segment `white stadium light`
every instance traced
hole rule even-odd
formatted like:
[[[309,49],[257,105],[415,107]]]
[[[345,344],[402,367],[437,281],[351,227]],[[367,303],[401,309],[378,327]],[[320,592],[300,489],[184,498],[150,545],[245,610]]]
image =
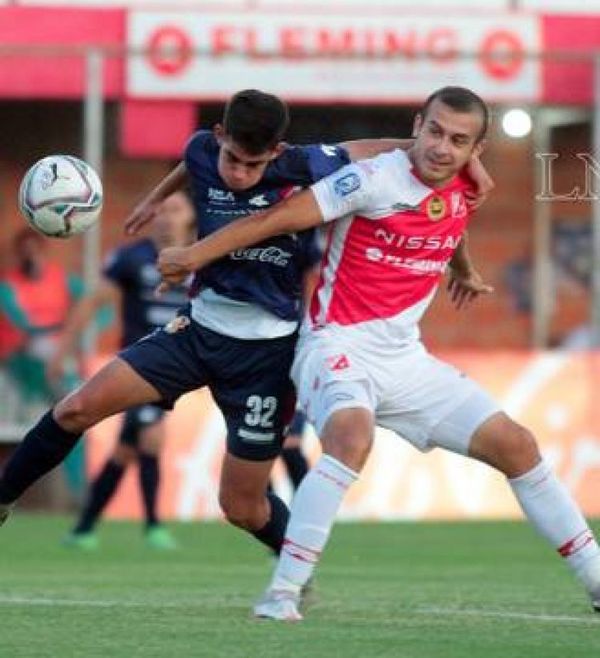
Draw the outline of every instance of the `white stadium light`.
[[[521,138],[526,136],[531,132],[532,124],[532,120],[530,114],[525,110],[518,108],[514,108],[507,111],[502,118],[502,128],[506,135],[513,138]]]

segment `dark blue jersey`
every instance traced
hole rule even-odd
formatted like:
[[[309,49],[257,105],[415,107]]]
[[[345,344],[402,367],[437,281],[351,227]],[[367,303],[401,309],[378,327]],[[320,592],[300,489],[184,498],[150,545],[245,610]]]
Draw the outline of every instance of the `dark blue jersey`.
[[[122,344],[126,346],[140,339],[158,327],[164,325],[174,317],[177,309],[188,302],[186,288],[171,289],[158,298],[153,294],[161,279],[160,275],[156,268],[157,251],[152,240],[144,239],[118,249],[109,256],[103,271],[104,276],[111,280],[122,292]]]
[[[327,145],[287,146],[281,155],[268,165],[261,180],[256,186],[241,192],[229,191],[218,172],[219,145],[211,131],[198,131],[190,140],[185,151],[185,163],[190,180],[198,224],[198,237],[202,238],[240,217],[263,210],[285,198],[299,188],[306,187],[335,171],[349,162],[349,156],[342,147]],[[298,320],[301,309],[302,280],[304,272],[318,260],[318,252],[315,248],[315,234],[312,230],[296,234],[273,237],[259,244],[238,250],[203,269],[195,278],[193,291],[209,288],[219,294],[234,300],[255,304],[284,320]]]

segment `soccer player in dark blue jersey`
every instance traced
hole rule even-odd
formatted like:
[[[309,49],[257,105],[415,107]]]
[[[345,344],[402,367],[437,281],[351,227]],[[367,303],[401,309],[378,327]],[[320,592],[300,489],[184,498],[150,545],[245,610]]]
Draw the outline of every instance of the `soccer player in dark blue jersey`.
[[[63,460],[84,430],[102,419],[135,405],[156,403],[168,408],[185,392],[208,385],[224,415],[228,432],[220,486],[220,503],[227,519],[279,553],[289,513],[284,503],[267,488],[273,461],[280,452],[282,439],[294,408],[294,391],[289,378],[299,320],[302,274],[310,264],[310,234],[299,233],[271,238],[250,248],[238,250],[207,267],[194,280],[190,313],[127,348],[75,392],[60,402],[28,433],[7,464],[0,480],[0,523],[8,514],[11,506],[29,485]],[[200,239],[238,218],[261,210],[334,171],[352,159],[365,158],[399,146],[398,140],[369,140],[338,146],[323,145],[289,146],[281,142],[288,124],[288,109],[278,97],[248,89],[233,96],[225,110],[223,121],[213,132],[201,131],[193,135],[186,148],[184,160],[146,198],[125,224],[130,234],[154,219],[160,201],[190,182]]]
[[[155,264],[158,251],[167,246],[185,245],[194,240],[195,217],[190,198],[182,191],[171,195],[162,203],[152,226],[151,236],[121,247],[110,254],[104,267],[101,282],[93,293],[83,298],[73,310],[67,322],[55,354],[48,367],[48,375],[57,377],[62,370],[65,359],[78,343],[78,337],[94,316],[96,310],[108,303],[120,309],[122,332],[121,342],[124,348],[171,321],[188,300],[186,286],[181,286],[158,298],[153,292],[160,278]],[[127,409],[117,444],[91,485],[88,497],[75,527],[65,540],[68,545],[86,550],[95,549],[99,543],[94,528],[104,509],[116,491],[128,465],[138,461],[139,481],[145,516],[145,539],[148,546],[158,549],[173,549],[177,545],[166,527],[160,523],[157,511],[157,501],[160,476],[159,453],[165,438],[164,411],[156,405],[141,405]]]

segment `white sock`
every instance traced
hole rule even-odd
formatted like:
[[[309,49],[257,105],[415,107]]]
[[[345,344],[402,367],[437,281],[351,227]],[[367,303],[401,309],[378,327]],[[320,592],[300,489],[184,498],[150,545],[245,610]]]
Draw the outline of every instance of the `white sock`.
[[[595,538],[579,508],[566,488],[557,478],[548,464],[544,460],[524,475],[508,480],[526,516],[540,534],[545,537],[565,560],[590,593],[597,592],[600,585],[600,549]]]
[[[337,513],[347,489],[357,480],[359,474],[332,457],[325,454],[305,477],[294,496],[291,508],[291,513],[281,554],[271,585],[272,589],[285,589],[297,591],[308,581],[320,557],[322,551],[327,541]]]

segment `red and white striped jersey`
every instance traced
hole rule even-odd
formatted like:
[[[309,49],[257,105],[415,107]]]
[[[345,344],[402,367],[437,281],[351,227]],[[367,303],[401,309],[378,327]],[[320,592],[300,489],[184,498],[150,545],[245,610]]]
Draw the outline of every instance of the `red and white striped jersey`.
[[[383,341],[389,345],[419,339],[418,323],[431,300],[448,263],[460,241],[470,214],[463,193],[473,186],[466,177],[459,175],[443,188],[431,188],[418,178],[406,153],[398,150],[371,159],[354,163],[323,179],[311,187],[326,222],[338,219],[329,225],[326,249],[323,257],[320,278],[311,303],[309,318],[311,328],[335,327],[353,327],[377,342]]]

